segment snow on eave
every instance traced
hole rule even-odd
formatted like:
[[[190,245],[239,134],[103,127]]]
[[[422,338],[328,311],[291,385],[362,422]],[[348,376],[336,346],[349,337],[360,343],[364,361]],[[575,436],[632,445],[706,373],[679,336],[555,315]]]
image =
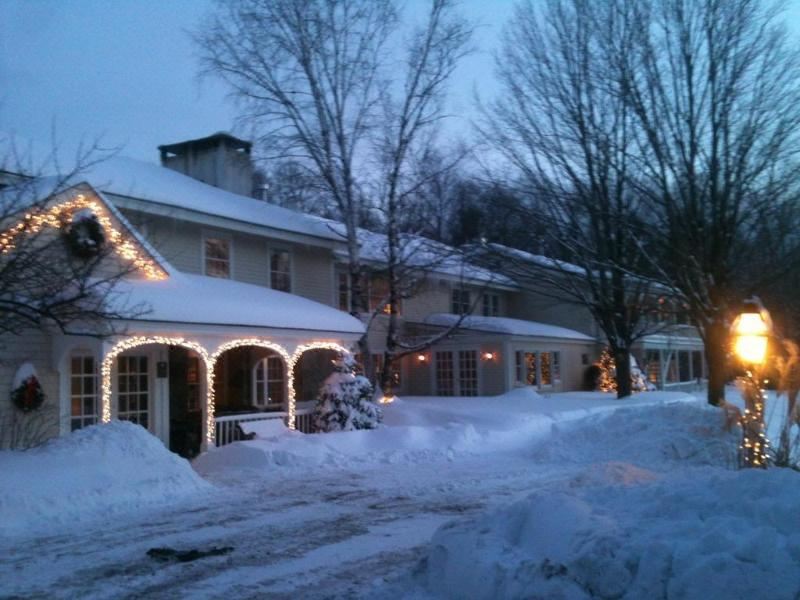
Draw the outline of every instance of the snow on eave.
[[[505,335],[532,337],[542,337],[592,342],[597,342],[595,338],[581,332],[567,328],[539,322],[503,317],[487,317],[476,315],[465,316],[458,329]],[[425,317],[424,324],[429,325],[445,327],[453,326],[461,316],[448,313],[435,313]]]
[[[363,334],[364,326],[362,322],[347,313],[304,297],[238,281],[180,272],[175,272],[170,278],[161,281],[141,280],[125,280],[118,283],[114,291],[116,300],[121,305],[147,305],[151,311],[131,321],[237,327],[313,331],[318,333]]]

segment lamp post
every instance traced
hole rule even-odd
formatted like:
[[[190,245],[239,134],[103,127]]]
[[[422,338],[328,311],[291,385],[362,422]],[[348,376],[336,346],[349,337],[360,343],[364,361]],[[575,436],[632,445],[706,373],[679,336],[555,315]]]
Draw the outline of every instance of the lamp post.
[[[734,345],[734,352],[745,367],[742,390],[745,403],[745,410],[741,420],[743,438],[740,453],[741,466],[767,468],[769,442],[765,434],[764,419],[765,393],[761,386],[762,369],[766,362],[768,354],[768,344],[772,326],[770,315],[756,297],[744,302],[743,309],[734,322],[731,329]]]

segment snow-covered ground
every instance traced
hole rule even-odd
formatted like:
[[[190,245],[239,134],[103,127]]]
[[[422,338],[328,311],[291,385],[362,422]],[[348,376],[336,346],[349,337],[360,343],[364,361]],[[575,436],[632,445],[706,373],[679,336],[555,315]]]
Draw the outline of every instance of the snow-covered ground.
[[[721,412],[686,394],[654,392],[621,402],[605,394],[553,394],[547,398],[523,389],[499,398],[405,398],[385,408],[387,427],[380,430],[309,436],[286,432],[212,451],[194,462],[195,471],[131,426],[94,428],[33,452],[0,455],[0,597],[97,598],[153,597],[157,598],[472,597],[720,597],[794,597],[799,588],[800,524],[795,506],[800,493],[800,474],[779,470],[751,473],[732,470],[738,438],[722,430]],[[159,562],[146,555],[154,547],[203,550],[231,546],[231,552],[190,562]]]

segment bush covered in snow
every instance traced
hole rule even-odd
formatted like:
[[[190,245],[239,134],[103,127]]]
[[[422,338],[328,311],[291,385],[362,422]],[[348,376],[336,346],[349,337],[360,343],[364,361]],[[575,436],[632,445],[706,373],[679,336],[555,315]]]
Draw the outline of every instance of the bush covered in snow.
[[[316,430],[321,432],[346,431],[357,429],[375,429],[382,419],[381,409],[372,401],[373,387],[367,378],[356,374],[356,364],[352,355],[343,355],[334,362],[334,371],[325,381],[320,390],[313,417]]]

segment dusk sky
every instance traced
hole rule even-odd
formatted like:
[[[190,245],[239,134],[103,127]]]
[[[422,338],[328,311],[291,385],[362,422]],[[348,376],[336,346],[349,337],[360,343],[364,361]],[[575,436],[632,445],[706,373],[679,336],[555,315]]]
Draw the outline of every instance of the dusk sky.
[[[212,6],[211,0],[0,0],[0,130],[32,141],[49,142],[52,130],[66,147],[80,139],[101,136],[107,146],[123,146],[122,154],[150,161],[158,161],[156,146],[202,136],[221,130],[234,131],[235,107],[226,99],[223,85],[210,79],[199,80],[195,50],[187,32],[193,29]],[[465,0],[462,4],[464,14],[478,25],[475,41],[477,52],[465,60],[453,82],[449,108],[464,121],[474,115],[472,92],[476,87],[484,97],[493,90],[491,53],[496,46],[499,31],[512,12],[512,0]],[[800,22],[800,0],[790,1],[788,15],[792,22]],[[424,0],[410,0],[408,10],[424,10]],[[452,129],[464,132],[465,128],[451,122]]]
[[[197,78],[198,64],[189,34],[214,4],[208,0],[0,0],[0,130],[32,141],[49,142],[53,129],[60,143],[68,148],[76,139],[101,136],[106,146],[123,146],[122,154],[150,161],[158,161],[156,146],[203,136],[221,130],[234,131],[235,107],[226,97],[226,89],[218,81]],[[453,82],[450,105],[453,112],[467,118],[472,110],[472,91],[476,86],[484,93],[492,75],[491,51],[499,31],[512,9],[513,1],[487,2],[468,0],[463,3],[463,13],[478,25],[475,41],[479,51],[466,59]],[[408,4],[410,10],[423,9],[425,2],[414,0]]]

